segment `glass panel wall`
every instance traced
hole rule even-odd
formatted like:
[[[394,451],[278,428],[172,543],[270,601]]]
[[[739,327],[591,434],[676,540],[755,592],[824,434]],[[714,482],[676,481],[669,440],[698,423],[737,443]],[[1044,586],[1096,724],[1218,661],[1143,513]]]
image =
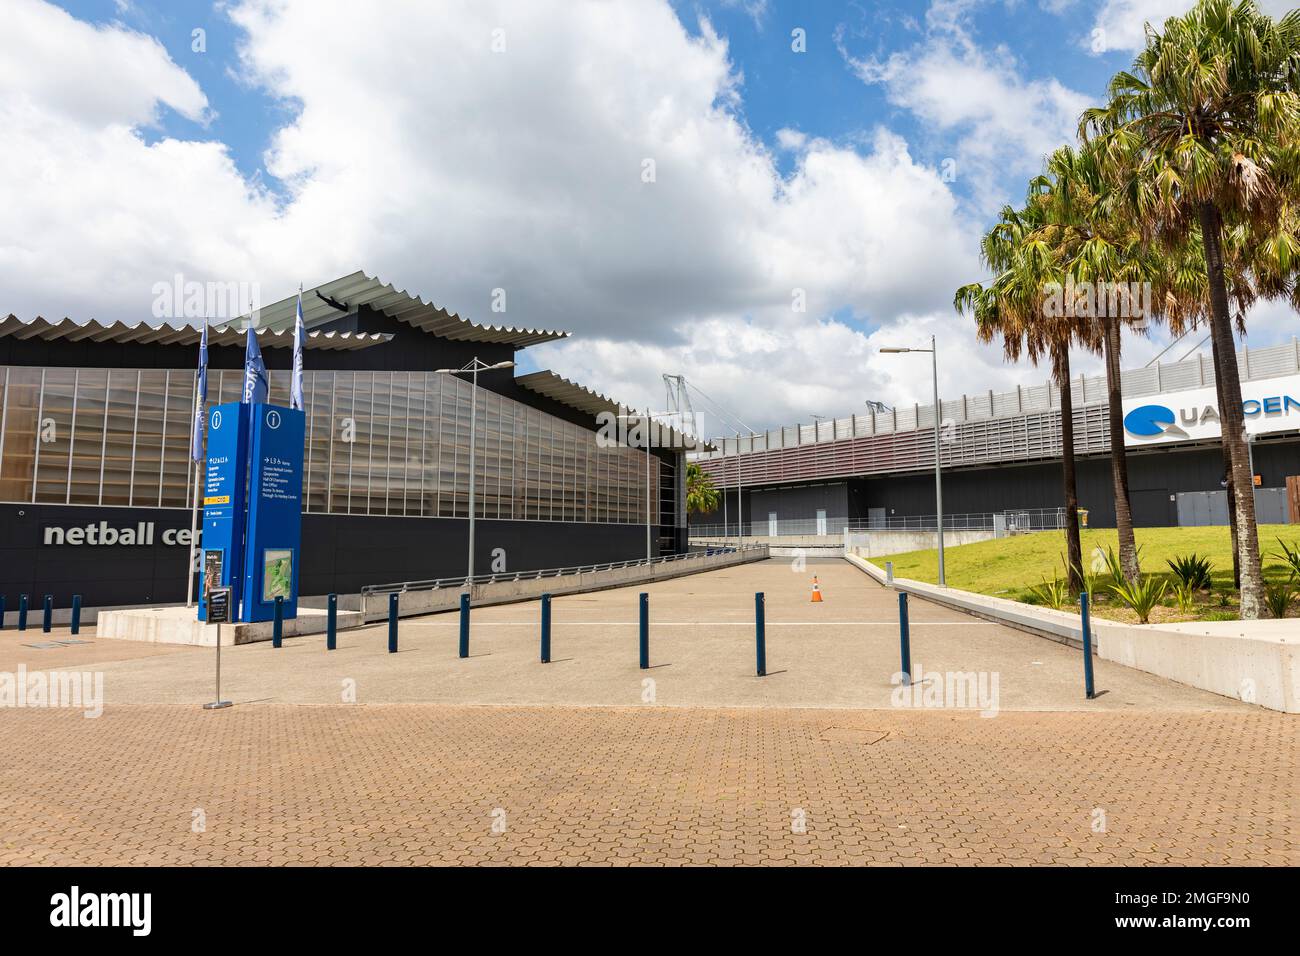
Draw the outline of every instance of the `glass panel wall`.
[[[648,476],[644,452],[624,446],[601,447],[594,432],[451,376],[419,372],[305,372],[306,425],[303,508],[312,513],[466,517],[469,509],[471,392],[476,400],[474,463],[476,516],[491,519],[639,524],[645,521],[648,496],[654,517],[671,512],[672,472],[652,463]],[[188,507],[192,499],[193,467],[189,457],[195,375],[194,371],[0,368],[0,501]],[[242,390],[241,370],[213,370],[209,375],[210,404],[238,400]],[[288,372],[271,373],[271,398],[288,403]]]

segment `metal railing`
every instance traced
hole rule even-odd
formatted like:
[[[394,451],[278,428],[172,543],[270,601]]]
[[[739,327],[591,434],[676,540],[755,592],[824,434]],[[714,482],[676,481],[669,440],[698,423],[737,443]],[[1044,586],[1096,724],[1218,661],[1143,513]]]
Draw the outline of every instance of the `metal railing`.
[[[936,531],[938,526],[937,515],[920,515],[916,516],[889,516],[873,519],[777,519],[775,536],[796,535],[838,537],[845,531]],[[970,530],[1014,532],[1061,529],[1065,527],[1065,508],[1049,508],[1045,509],[1020,509],[989,513],[945,514],[943,521],[944,530]],[[690,538],[735,538],[737,531],[735,523],[728,525],[715,524],[690,526],[689,531]],[[773,538],[771,525],[764,520],[747,522],[744,534],[748,538]]]
[[[747,545],[740,549],[733,547],[720,547],[657,557],[649,560],[639,559],[557,568],[551,568],[477,575],[471,577],[459,576],[371,585],[361,588],[362,595],[431,590],[446,588],[462,589],[471,585],[559,578],[583,573],[671,563],[696,557],[761,549],[761,545]]]

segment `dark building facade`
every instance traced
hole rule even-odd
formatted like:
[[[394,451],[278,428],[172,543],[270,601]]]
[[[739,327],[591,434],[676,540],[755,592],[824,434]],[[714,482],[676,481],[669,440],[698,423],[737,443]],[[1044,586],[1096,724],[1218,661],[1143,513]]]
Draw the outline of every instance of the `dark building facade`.
[[[685,548],[683,439],[665,427],[633,443],[606,426],[631,414],[614,401],[545,371],[518,376],[513,368],[479,372],[476,389],[467,375],[447,374],[476,359],[488,365],[514,361],[520,349],[567,333],[476,325],[358,272],[304,293],[306,443],[304,461],[301,593],[355,592],[365,585],[466,574],[470,480],[474,476],[476,573],[521,571],[642,558],[676,551]],[[92,607],[183,601],[196,473],[190,454],[199,330],[192,327],[29,321],[11,316],[0,322],[0,588],[12,609],[19,594],[54,594],[60,607],[76,592]],[[270,402],[288,405],[294,297],[260,310],[255,326],[270,378]],[[245,333],[234,323],[210,332],[208,405],[240,400]]]

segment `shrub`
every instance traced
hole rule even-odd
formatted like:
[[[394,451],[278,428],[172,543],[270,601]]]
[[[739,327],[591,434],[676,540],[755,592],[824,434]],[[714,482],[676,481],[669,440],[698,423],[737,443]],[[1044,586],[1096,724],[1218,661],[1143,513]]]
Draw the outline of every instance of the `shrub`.
[[[1131,583],[1121,580],[1108,586],[1110,591],[1114,593],[1124,604],[1137,613],[1140,624],[1148,624],[1150,613],[1160,602],[1166,593],[1168,586],[1166,581],[1146,575]]]
[[[1209,590],[1211,586],[1211,578],[1212,566],[1208,558],[1199,554],[1194,553],[1187,555],[1176,556],[1166,562],[1180,583],[1188,586],[1194,590]]]
[[[1285,581],[1266,583],[1266,590],[1265,601],[1273,617],[1279,619],[1285,618],[1288,611],[1296,595],[1296,591],[1293,578]]]
[[[1300,544],[1293,543],[1290,547],[1278,537],[1278,542],[1283,551],[1274,552],[1272,556],[1280,558],[1289,568],[1292,578],[1300,577]]]
[[[1173,598],[1176,606],[1181,613],[1188,614],[1192,613],[1194,609],[1196,589],[1185,581],[1181,581],[1172,588]]]
[[[1056,610],[1060,610],[1071,602],[1068,581],[1063,579],[1056,573],[1050,582],[1044,578],[1042,585],[1030,588],[1030,593],[1035,600],[1030,603],[1041,604]]]

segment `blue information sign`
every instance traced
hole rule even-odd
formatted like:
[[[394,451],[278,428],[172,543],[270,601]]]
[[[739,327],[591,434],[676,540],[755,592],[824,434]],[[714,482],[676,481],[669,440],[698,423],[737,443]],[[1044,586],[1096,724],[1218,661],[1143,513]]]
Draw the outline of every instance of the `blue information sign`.
[[[248,426],[246,407],[237,402],[214,406],[208,411],[207,454],[202,506],[203,522],[201,539],[203,551],[201,586],[198,616],[200,620],[207,620],[206,593],[217,588],[231,588],[230,603],[235,607],[239,605],[245,533],[245,497]]]
[[[266,621],[273,619],[276,596],[283,597],[283,615],[286,620],[296,617],[300,563],[302,468],[306,417],[302,411],[260,403],[252,405],[250,416],[252,423],[247,534],[243,565],[243,598],[240,619],[244,621]]]

